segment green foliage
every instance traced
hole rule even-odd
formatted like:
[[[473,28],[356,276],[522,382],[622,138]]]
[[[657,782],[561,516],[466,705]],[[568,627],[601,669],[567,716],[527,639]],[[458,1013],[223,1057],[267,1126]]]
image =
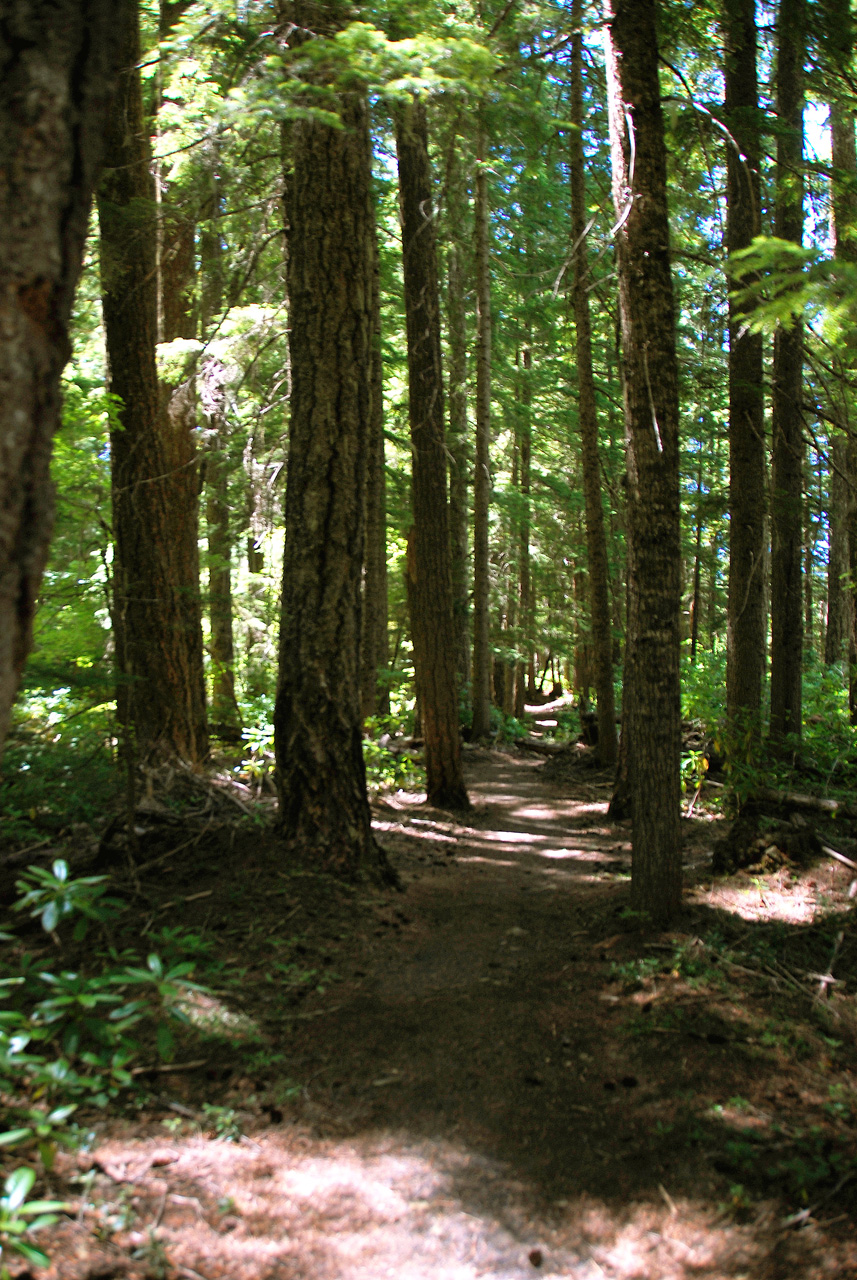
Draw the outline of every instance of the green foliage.
[[[92,973],[47,967],[15,940],[14,934],[4,933],[0,965],[0,1087],[7,1096],[6,1129],[0,1133],[0,1146],[37,1154],[45,1171],[51,1171],[58,1145],[74,1145],[77,1137],[70,1121],[81,1099],[102,1106],[133,1082],[129,1064],[141,1053],[141,1043],[130,1034],[140,1029],[153,1038],[161,1058],[169,1061],[175,1047],[170,1022],[181,1016],[176,1005],[187,991],[200,989],[189,979],[194,965],[185,961],[166,967],[157,954],[150,954],[144,967],[123,962],[127,959],[108,951],[109,962]],[[19,897],[12,909],[37,921],[59,942],[57,929],[78,919],[71,932],[80,939],[79,923],[104,925],[124,904],[106,896],[104,877],[69,878],[67,865],[58,859],[50,871],[33,866],[18,880]],[[24,1166],[6,1183],[6,1195],[0,1202],[0,1243],[37,1263],[43,1256],[21,1236],[38,1225],[46,1225],[41,1202],[24,1203],[36,1177],[33,1169]]]
[[[34,1266],[48,1266],[51,1260],[25,1237],[57,1221],[57,1213],[66,1212],[71,1208],[67,1203],[55,1200],[28,1200],[36,1178],[35,1170],[21,1165],[5,1179],[3,1194],[0,1198],[0,1280],[9,1280],[10,1274],[3,1260],[3,1255],[16,1254]]]
[[[85,935],[90,921],[104,922],[113,917],[124,905],[119,899],[106,897],[107,876],[68,878],[68,864],[60,858],[54,862],[50,871],[37,866],[30,867],[17,882],[16,887],[20,895],[13,908],[17,912],[27,911],[31,918],[39,918],[43,929],[52,934],[61,921],[76,914],[82,917],[77,923],[74,933],[75,940],[80,941]]]

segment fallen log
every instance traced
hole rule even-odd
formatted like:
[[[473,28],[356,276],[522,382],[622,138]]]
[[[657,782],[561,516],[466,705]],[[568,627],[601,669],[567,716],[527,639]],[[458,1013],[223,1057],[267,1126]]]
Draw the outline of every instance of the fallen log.
[[[516,739],[516,745],[546,756],[556,756],[570,751],[576,744],[571,743],[555,743],[545,742],[529,736]]]
[[[755,790],[748,799],[788,807],[813,811],[831,815],[852,818],[857,818],[857,806],[833,799],[818,797],[803,793],[783,791],[762,787]]]

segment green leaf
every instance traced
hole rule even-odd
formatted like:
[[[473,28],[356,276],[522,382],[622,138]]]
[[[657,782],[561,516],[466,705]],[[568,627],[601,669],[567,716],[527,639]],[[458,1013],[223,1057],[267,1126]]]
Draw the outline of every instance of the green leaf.
[[[167,1025],[162,1023],[158,1026],[156,1038],[158,1051],[162,1061],[169,1062],[174,1058],[175,1044],[174,1037],[170,1029]]]
[[[16,1241],[12,1244],[12,1248],[29,1262],[36,1266],[45,1267],[50,1266],[50,1259],[44,1252],[28,1242],[20,1241]]]
[[[4,1185],[5,1194],[3,1198],[7,1209],[12,1210],[18,1209],[24,1202],[36,1179],[35,1171],[27,1166],[21,1166],[8,1176]]]
[[[21,1142],[33,1135],[33,1130],[30,1128],[19,1128],[0,1133],[0,1146],[11,1146]]]
[[[44,930],[49,933],[54,931],[59,920],[59,907],[55,901],[51,901],[47,905],[41,915],[41,923]]]

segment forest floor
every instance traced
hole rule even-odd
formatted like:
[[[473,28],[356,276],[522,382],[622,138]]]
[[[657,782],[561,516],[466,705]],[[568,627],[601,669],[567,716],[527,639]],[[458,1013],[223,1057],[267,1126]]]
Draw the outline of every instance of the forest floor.
[[[640,932],[629,912],[630,827],[605,818],[611,783],[571,750],[564,763],[510,749],[467,751],[472,812],[451,816],[400,792],[375,804],[377,833],[404,882],[403,894],[351,887],[282,863],[273,839],[252,824],[213,831],[139,879],[143,912],[128,937],[195,939],[209,993],[190,995],[187,1009],[197,1029],[170,1066],[146,1075],[144,1100],[122,1114],[91,1113],[89,1144],[60,1158],[45,1191],[72,1199],[76,1213],[38,1237],[53,1260],[45,1280],[182,1277],[210,1280],[518,1280],[539,1275],[574,1280],[751,1280],[857,1277],[857,1011],[857,934],[850,922],[850,871],[833,861],[711,880],[710,862],[719,819],[703,808],[685,821],[686,908],[677,929],[661,935]],[[837,983],[819,984],[835,948]]]

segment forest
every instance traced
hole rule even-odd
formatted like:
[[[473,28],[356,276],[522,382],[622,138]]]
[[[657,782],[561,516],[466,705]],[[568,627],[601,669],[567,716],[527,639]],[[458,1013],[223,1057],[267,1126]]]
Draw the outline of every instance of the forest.
[[[850,0],[415,0],[6,0],[0,7],[0,1099],[0,1276],[230,1277],[523,1276],[857,1276],[857,932],[857,424],[857,166],[854,19]]]

